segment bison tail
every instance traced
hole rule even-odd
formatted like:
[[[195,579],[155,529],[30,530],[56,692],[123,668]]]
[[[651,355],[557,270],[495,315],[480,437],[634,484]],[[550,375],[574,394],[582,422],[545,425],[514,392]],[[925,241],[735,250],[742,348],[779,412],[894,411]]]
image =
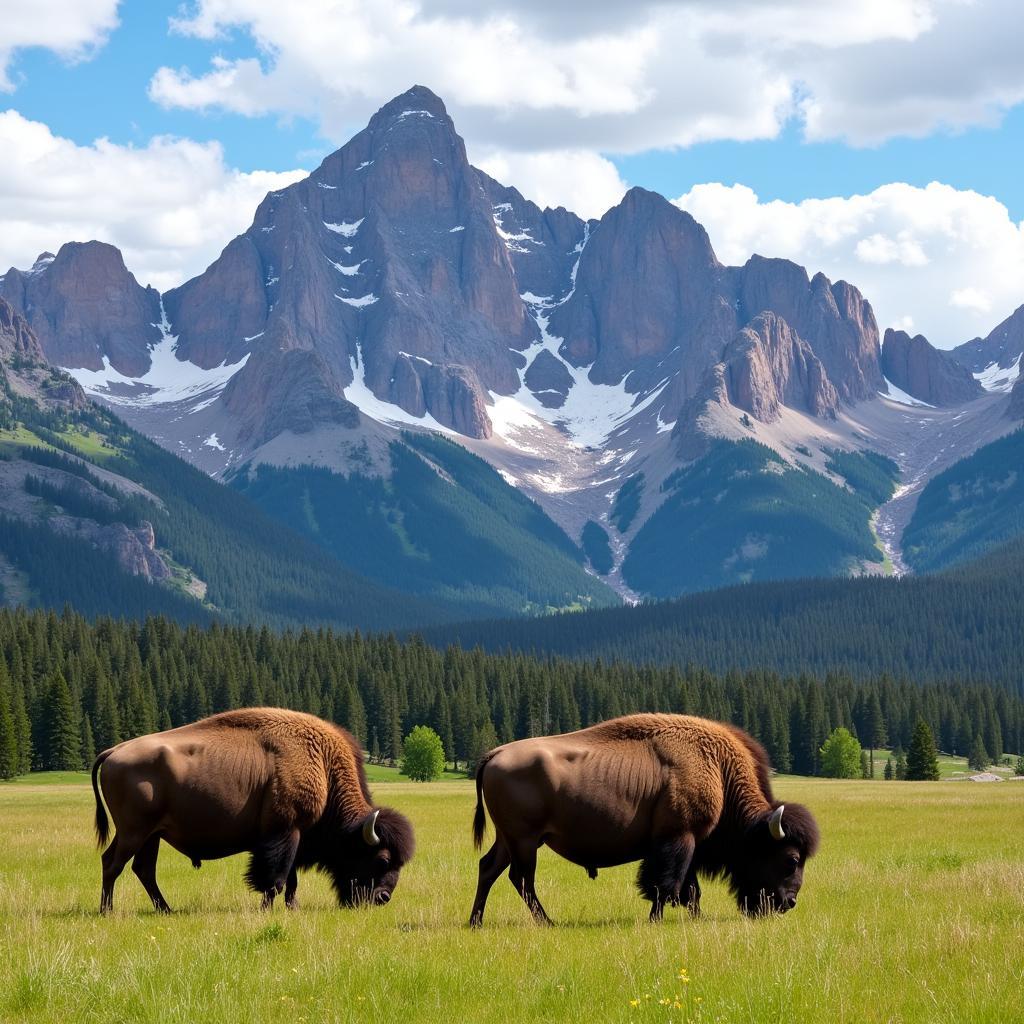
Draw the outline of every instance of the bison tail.
[[[486,825],[486,818],[482,792],[483,772],[492,754],[487,753],[478,761],[475,778],[477,799],[473,823],[473,832],[474,848],[481,849]]]
[[[98,847],[104,847],[108,841],[109,833],[109,821],[100,792],[98,782],[98,774],[101,765],[112,752],[114,748],[109,748],[97,756],[92,767],[91,778],[96,803],[95,826]]]

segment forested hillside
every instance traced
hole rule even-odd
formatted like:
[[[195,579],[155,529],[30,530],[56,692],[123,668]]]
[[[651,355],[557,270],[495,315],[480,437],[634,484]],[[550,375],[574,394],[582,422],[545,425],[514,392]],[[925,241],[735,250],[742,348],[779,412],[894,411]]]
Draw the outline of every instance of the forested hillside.
[[[899,467],[875,453],[831,452],[828,468],[847,481],[848,490],[817,471],[790,465],[772,449],[750,440],[738,442],[716,441],[704,457],[672,474],[661,487],[668,495],[632,541],[622,568],[624,580],[637,592],[665,598],[740,582],[848,574],[866,563],[880,563],[883,557],[869,526],[872,511],[892,494]],[[630,504],[625,486],[620,494],[615,508]]]
[[[1024,539],[994,549],[984,559],[935,576],[796,581],[744,585],[659,603],[518,622],[506,620],[472,623],[426,631],[430,641],[441,645],[452,642],[499,651],[509,649],[570,657],[616,659],[637,663],[700,664],[714,671],[765,670],[790,674],[842,671],[864,679],[885,673],[919,682],[966,681],[996,684],[1018,695],[1024,695],[1024,631],[1021,627],[1021,610],[1024,606]]]
[[[315,624],[382,629],[449,621],[467,614],[465,605],[446,604],[443,599],[426,602],[384,587],[349,570],[312,543],[268,517],[242,495],[218,483],[134,431],[102,407],[81,401],[41,403],[16,392],[4,379],[0,401],[0,494],[0,559],[5,565],[2,600],[60,608],[67,602],[82,613],[136,616],[158,612],[182,621],[207,622],[213,615],[231,621],[259,621],[274,625]],[[159,570],[158,579],[127,571],[117,558],[118,540],[135,544],[130,534],[144,523],[151,524],[152,557],[134,545]]]
[[[1006,541],[1024,534],[1024,430],[1017,430],[956,463],[930,481],[921,493],[915,512],[903,535],[903,551],[907,562],[918,572],[933,571],[977,557]]]
[[[536,503],[508,484],[486,462],[440,435],[406,433],[390,446],[391,475],[385,478],[354,473],[346,477],[319,467],[276,468],[265,465],[237,474],[233,485],[267,513],[317,543],[347,567],[382,584],[414,594],[435,596],[463,608],[466,616],[530,613],[572,607],[608,606],[619,603],[613,592],[584,571],[582,552]]]
[[[813,774],[819,770],[818,751],[831,729],[842,724],[870,743],[908,746],[917,719],[928,720],[943,750],[965,754],[979,735],[990,757],[1024,749],[1024,701],[1002,690],[960,683],[920,686],[883,677],[857,683],[847,675],[786,677],[767,670],[718,676],[699,668],[641,668],[632,665],[431,648],[417,638],[401,644],[390,636],[339,635],[328,631],[277,634],[250,627],[185,628],[161,618],[138,624],[101,620],[93,625],[78,615],[20,611],[0,611],[0,774],[5,777],[36,768],[78,768],[91,762],[94,752],[130,736],[182,724],[213,712],[246,705],[277,705],[309,711],[346,725],[373,756],[396,757],[403,736],[416,724],[428,724],[439,732],[449,756],[465,763],[500,741],[569,730],[627,712],[662,710],[700,714],[741,724],[766,745],[778,769]]]

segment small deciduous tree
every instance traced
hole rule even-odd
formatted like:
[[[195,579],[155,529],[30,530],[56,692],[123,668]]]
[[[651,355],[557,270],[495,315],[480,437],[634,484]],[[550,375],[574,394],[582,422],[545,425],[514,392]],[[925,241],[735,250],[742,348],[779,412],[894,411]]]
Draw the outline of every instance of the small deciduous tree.
[[[916,781],[934,781],[939,779],[939,766],[933,733],[927,723],[921,718],[915,727],[907,756],[906,779]]]
[[[821,758],[821,771],[823,775],[834,778],[858,778],[862,773],[861,747],[856,738],[844,727],[837,727],[829,736],[820,750]]]
[[[1024,776],[1024,755],[1019,755],[1016,760],[1014,768],[1014,774],[1018,776]]]
[[[435,731],[428,726],[419,725],[413,728],[403,743],[400,769],[401,773],[416,781],[428,782],[438,779],[444,770],[445,757],[441,739]]]

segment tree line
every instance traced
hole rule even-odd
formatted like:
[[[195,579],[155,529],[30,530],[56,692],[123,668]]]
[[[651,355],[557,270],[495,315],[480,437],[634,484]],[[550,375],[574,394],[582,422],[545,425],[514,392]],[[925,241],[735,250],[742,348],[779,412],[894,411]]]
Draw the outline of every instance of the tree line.
[[[274,705],[308,711],[347,727],[374,759],[398,760],[403,738],[418,724],[435,729],[451,759],[466,766],[496,743],[529,736],[568,731],[625,713],[645,710],[690,713],[736,723],[762,741],[778,770],[813,775],[822,772],[821,748],[834,727],[847,727],[866,747],[909,746],[917,721],[926,720],[944,751],[967,754],[979,736],[990,758],[1024,750],[1024,701],[1000,688],[952,683],[920,685],[884,676],[862,681],[843,674],[784,677],[770,671],[713,673],[697,666],[639,666],[622,662],[585,661],[430,646],[421,639],[316,630],[275,632],[266,627],[182,625],[158,616],[139,622],[100,618],[93,623],[76,613],[15,609],[0,611],[0,776],[10,777],[35,769],[79,769],[91,763],[96,752],[132,736],[181,725],[212,713],[242,706]]]

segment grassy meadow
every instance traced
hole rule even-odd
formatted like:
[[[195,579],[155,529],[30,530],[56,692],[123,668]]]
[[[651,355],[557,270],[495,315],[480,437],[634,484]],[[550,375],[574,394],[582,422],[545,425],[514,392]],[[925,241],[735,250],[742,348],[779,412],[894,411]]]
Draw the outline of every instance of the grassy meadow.
[[[742,1022],[1005,1022],[1024,1019],[1024,784],[838,782],[779,779],[779,796],[808,803],[820,818],[824,848],[810,867],[798,909],[782,918],[754,921],[742,919],[721,883],[704,885],[704,916],[699,921],[670,909],[662,926],[651,926],[633,886],[634,867],[603,871],[598,880],[542,850],[537,890],[558,927],[538,929],[506,880],[495,885],[482,931],[465,927],[475,886],[477,857],[469,838],[474,789],[468,782],[376,783],[375,798],[408,813],[418,830],[419,852],[386,908],[341,912],[322,877],[307,874],[300,880],[300,910],[262,913],[242,882],[243,859],[209,862],[195,872],[184,858],[163,846],[158,877],[175,915],[157,916],[130,869],[119,880],[112,917],[98,917],[99,857],[92,844],[92,794],[82,775],[0,785],[0,1021],[6,1022],[404,1022]]]

